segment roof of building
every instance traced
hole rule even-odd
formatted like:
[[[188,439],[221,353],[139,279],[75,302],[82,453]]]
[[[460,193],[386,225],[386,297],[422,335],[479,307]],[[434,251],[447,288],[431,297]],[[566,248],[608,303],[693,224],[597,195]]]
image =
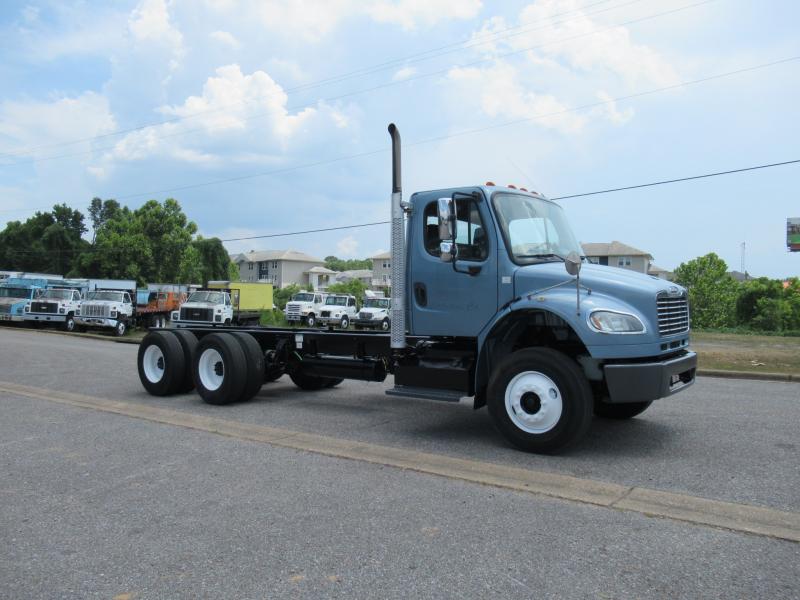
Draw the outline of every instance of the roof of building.
[[[385,251],[370,257],[373,260],[391,259],[391,252],[389,251]]]
[[[358,269],[356,270],[349,270],[343,271],[337,274],[336,279],[353,279],[372,278],[373,274],[373,271],[368,269]]]
[[[252,262],[275,261],[283,260],[288,261],[308,262],[324,264],[324,260],[311,256],[302,252],[291,250],[269,250],[265,251],[252,251],[237,255],[234,262]]]
[[[643,251],[618,241],[613,241],[610,243],[581,243],[585,256],[645,256],[652,260],[653,258],[649,252]]]
[[[648,273],[669,273],[672,272],[668,270],[651,263],[648,270]]]
[[[305,273],[320,274],[326,274],[330,275],[332,274],[336,274],[337,272],[327,268],[323,266],[315,266],[305,271]]]

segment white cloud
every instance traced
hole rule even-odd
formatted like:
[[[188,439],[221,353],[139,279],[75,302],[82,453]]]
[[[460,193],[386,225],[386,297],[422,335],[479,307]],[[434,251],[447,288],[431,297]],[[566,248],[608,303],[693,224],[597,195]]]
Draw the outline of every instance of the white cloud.
[[[482,6],[481,0],[375,0],[371,2],[365,3],[367,12],[375,21],[396,24],[407,30],[414,29],[419,26],[432,26],[441,21],[453,19],[463,20],[476,17]]]
[[[200,94],[189,96],[182,104],[161,107],[160,112],[169,117],[177,117],[182,120],[131,133],[118,142],[108,159],[139,160],[155,156],[167,157],[190,163],[210,163],[218,160],[222,153],[229,162],[280,164],[292,144],[299,138],[311,138],[322,131],[346,128],[351,124],[350,116],[338,109],[321,102],[293,113],[287,106],[288,97],[284,89],[265,72],[260,70],[245,75],[237,64],[216,68],[215,75],[207,79]]]
[[[104,134],[114,130],[116,126],[115,120],[110,110],[108,101],[105,96],[90,91],[76,97],[64,97],[51,102],[39,102],[27,100],[20,102],[7,101],[0,104],[0,139],[10,142],[2,146],[2,152],[14,152],[21,149],[36,147],[42,147],[40,151],[33,152],[34,157],[53,153],[53,149],[46,146]],[[88,147],[89,142],[85,142],[83,146]]]
[[[173,55],[173,67],[177,66],[178,61],[182,58],[185,52],[183,45],[183,34],[172,25],[167,5],[165,0],[141,0],[140,4],[132,11],[128,24],[129,30],[135,39],[141,42],[163,44],[171,48]]]
[[[586,116],[568,111],[568,107],[551,95],[526,90],[520,82],[520,76],[516,68],[508,64],[501,63],[494,66],[482,69],[476,68],[454,68],[448,74],[448,79],[453,85],[452,93],[457,95],[463,102],[470,98],[478,102],[480,110],[486,115],[493,118],[498,117],[511,120],[518,119],[531,119],[533,123],[565,133],[578,133],[587,122]],[[466,90],[484,90],[479,93],[465,94]]]
[[[358,241],[352,236],[348,236],[338,241],[336,246],[337,250],[337,256],[342,257],[350,257],[355,256],[358,250]]]
[[[396,72],[393,76],[393,81],[400,81],[411,77],[417,73],[417,69],[413,67],[403,67]]]
[[[221,31],[217,30],[210,33],[210,37],[214,40],[228,46],[234,50],[238,50],[241,48],[241,44],[238,39],[229,32],[225,31]]]

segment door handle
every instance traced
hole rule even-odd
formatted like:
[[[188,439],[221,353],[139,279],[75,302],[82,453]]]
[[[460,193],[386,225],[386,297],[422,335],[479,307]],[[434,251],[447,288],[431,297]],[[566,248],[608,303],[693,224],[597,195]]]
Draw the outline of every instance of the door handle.
[[[427,306],[427,292],[425,284],[420,282],[414,282],[414,293],[416,301],[418,305],[423,307]]]

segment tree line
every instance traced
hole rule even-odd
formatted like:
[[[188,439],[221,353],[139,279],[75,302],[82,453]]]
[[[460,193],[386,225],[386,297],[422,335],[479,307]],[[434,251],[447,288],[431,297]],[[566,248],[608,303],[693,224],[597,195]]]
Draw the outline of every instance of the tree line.
[[[800,333],[800,278],[791,278],[786,281],[761,277],[740,282],[730,276],[726,262],[713,252],[681,264],[675,271],[675,281],[688,289],[693,328],[704,329],[737,328],[763,332]]]
[[[152,199],[134,210],[114,200],[93,198],[86,215],[64,204],[55,205],[51,211],[38,212],[25,221],[10,221],[0,233],[0,268],[5,270],[49,273],[78,278],[133,279],[140,285],[147,283],[204,283],[211,280],[239,279],[220,239],[197,236],[197,225],[188,219],[175,199],[167,199],[162,203]],[[91,237],[85,237],[91,226]]]

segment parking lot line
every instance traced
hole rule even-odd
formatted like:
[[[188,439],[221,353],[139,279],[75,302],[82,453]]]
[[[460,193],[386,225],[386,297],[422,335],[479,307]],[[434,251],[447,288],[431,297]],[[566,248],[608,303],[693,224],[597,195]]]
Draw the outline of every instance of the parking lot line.
[[[712,500],[683,494],[673,493],[491,463],[360,442],[339,438],[251,424],[168,409],[0,381],[0,391],[13,395],[54,402],[227,436],[234,438],[335,457],[383,465],[485,485],[493,486],[648,515],[753,534],[800,542],[800,514],[751,505]]]

